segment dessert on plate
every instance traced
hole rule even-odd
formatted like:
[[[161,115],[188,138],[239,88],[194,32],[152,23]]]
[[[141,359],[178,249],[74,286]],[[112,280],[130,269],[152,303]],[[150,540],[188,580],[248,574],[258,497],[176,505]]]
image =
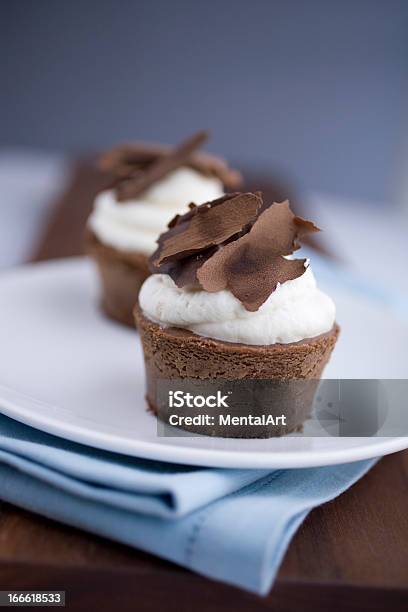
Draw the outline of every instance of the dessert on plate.
[[[312,223],[294,215],[288,202],[266,204],[259,193],[232,193],[190,209],[185,215],[175,217],[158,240],[158,247],[150,260],[152,275],[143,284],[134,313],[144,349],[147,385],[147,401],[151,410],[162,420],[168,421],[168,407],[157,400],[157,390],[160,380],[223,381],[243,381],[249,386],[251,381],[273,381],[267,390],[266,401],[257,411],[280,414],[285,407],[288,421],[280,426],[241,428],[226,427],[219,425],[181,427],[200,433],[230,437],[266,437],[285,434],[298,429],[309,415],[316,387],[338,337],[339,328],[335,321],[335,307],[331,298],[317,288],[312,270],[307,260],[292,257],[303,235],[320,230]],[[251,412],[255,406],[245,405],[244,411]]]
[[[112,188],[100,193],[95,200],[94,207],[87,224],[86,241],[87,250],[96,262],[101,280],[102,290],[102,308],[107,315],[122,323],[134,326],[133,308],[141,285],[149,274],[148,259],[155,249],[157,236],[162,232],[172,217],[185,209],[186,203],[194,201],[198,204],[219,197],[227,190],[236,189],[241,180],[239,173],[232,169],[220,158],[196,151],[207,139],[206,132],[199,132],[176,147],[142,144],[118,146],[100,157],[99,166],[111,178]]]

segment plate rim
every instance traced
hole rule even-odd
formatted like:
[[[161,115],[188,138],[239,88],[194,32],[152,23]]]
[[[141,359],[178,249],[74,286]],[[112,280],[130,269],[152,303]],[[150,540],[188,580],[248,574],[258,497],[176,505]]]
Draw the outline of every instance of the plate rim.
[[[79,424],[69,423],[51,415],[39,415],[29,408],[25,408],[10,399],[5,398],[0,394],[0,413],[21,423],[57,437],[87,446],[123,455],[164,462],[205,467],[240,469],[297,469],[342,464],[383,456],[408,448],[408,437],[378,437],[378,442],[346,449],[294,451],[281,452],[271,451],[259,451],[251,453],[243,453],[237,450],[205,449],[171,445],[159,445],[149,441],[130,442],[117,435],[85,429]],[[44,402],[25,396],[28,401],[43,405]],[[53,413],[62,414],[64,410],[56,407]],[[24,397],[22,393],[10,390],[13,395]],[[5,389],[4,385],[0,387],[0,392]]]

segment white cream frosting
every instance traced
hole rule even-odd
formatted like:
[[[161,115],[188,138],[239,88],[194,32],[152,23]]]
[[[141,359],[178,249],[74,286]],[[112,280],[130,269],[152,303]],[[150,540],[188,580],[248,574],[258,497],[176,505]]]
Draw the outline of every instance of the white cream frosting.
[[[289,343],[313,337],[329,331],[333,326],[335,319],[335,306],[331,298],[317,288],[316,281],[311,268],[307,267],[304,275],[279,285],[257,312],[248,312],[238,299],[228,290],[211,293],[203,290],[179,289],[168,275],[158,274],[149,277],[142,286],[139,296],[140,306],[146,317],[164,326],[172,326],[187,329],[199,335],[216,339],[253,345],[268,345],[276,343]]]
[[[124,202],[117,201],[114,191],[105,191],[98,195],[95,201],[94,209],[88,221],[88,225],[102,243],[120,250],[141,252],[150,255],[155,249],[158,235],[164,231],[168,223],[175,214],[187,212],[187,205],[191,202],[199,204],[215,199],[223,195],[223,185],[219,179],[205,176],[195,170],[188,167],[181,167],[157,182],[145,192],[141,198]]]

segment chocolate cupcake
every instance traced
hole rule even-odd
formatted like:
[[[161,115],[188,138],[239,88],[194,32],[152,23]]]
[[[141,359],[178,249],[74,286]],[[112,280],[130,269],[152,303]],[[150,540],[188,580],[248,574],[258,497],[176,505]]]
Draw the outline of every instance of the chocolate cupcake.
[[[197,388],[211,381],[234,383],[241,391],[251,387],[251,398],[262,397],[255,407],[257,415],[286,413],[286,420],[277,426],[229,427],[215,419],[206,426],[180,425],[186,429],[200,433],[233,437],[266,437],[285,434],[300,428],[310,413],[316,387],[338,337],[339,328],[335,321],[335,307],[331,299],[317,288],[311,268],[306,260],[292,257],[303,235],[319,230],[314,224],[294,215],[287,201],[268,205],[258,192],[228,195],[194,208],[171,222],[168,231],[159,237],[157,250],[151,257],[150,264],[153,274],[142,286],[135,314],[144,349],[147,383],[147,400],[150,408],[164,421],[168,421],[169,407],[158,396],[160,381],[188,381]],[[241,401],[238,411],[240,415],[253,414],[255,406]]]
[[[171,217],[185,209],[186,203],[194,201],[199,204],[222,195],[225,190],[235,188],[241,181],[240,174],[233,170],[220,158],[196,151],[207,138],[206,133],[200,132],[175,148],[163,146],[141,144],[120,146],[104,154],[99,161],[100,168],[111,178],[112,188],[104,191],[97,196],[92,213],[87,223],[86,249],[96,262],[101,281],[102,293],[101,302],[104,312],[113,319],[130,326],[134,326],[133,308],[136,302],[140,287],[149,274],[148,259],[156,247],[157,236],[165,228]]]

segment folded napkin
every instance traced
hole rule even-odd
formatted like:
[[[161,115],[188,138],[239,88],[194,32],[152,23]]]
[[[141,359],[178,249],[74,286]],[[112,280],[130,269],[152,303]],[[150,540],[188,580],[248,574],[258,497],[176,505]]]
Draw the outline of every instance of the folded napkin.
[[[0,415],[0,499],[34,512],[129,545],[170,560],[206,576],[238,586],[259,594],[266,594],[270,589],[282,558],[293,534],[311,509],[339,495],[367,472],[376,460],[364,461],[322,468],[274,471],[210,469],[184,466],[137,459],[94,449],[43,433]]]

